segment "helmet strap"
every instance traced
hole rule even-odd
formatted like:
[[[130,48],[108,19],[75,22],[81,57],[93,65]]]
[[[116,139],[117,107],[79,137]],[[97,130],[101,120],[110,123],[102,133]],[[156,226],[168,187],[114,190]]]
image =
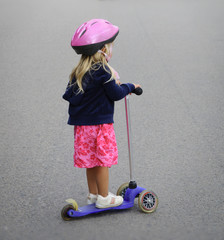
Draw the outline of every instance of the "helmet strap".
[[[98,52],[103,54],[105,57],[108,63],[112,56],[112,44],[110,44],[110,50],[109,48],[110,54],[111,55],[106,54],[104,51],[100,50],[98,50]]]

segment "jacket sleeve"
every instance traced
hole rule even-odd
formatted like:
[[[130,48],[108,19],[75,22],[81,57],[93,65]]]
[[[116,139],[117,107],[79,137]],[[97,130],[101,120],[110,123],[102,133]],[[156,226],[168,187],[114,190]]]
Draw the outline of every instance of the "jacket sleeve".
[[[122,84],[120,85],[116,84],[115,80],[111,80],[105,83],[104,84],[104,88],[107,95],[112,101],[116,101],[120,100],[130,93],[135,89],[135,87],[134,85],[130,83]]]

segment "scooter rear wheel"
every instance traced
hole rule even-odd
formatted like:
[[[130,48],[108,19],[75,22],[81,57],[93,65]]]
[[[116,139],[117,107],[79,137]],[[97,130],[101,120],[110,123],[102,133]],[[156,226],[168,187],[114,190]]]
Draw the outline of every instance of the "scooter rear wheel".
[[[154,212],[157,208],[158,204],[158,198],[156,194],[152,191],[148,191],[146,190],[142,192],[141,192],[138,199],[138,204],[141,210],[146,213],[150,213]]]
[[[74,219],[67,214],[70,209],[77,211],[79,209],[74,208],[73,205],[69,204],[66,205],[66,207],[65,205],[61,211],[61,216],[64,221],[70,221]]]
[[[117,191],[117,196],[122,196],[124,198],[126,191],[129,186],[129,183],[125,183],[121,185]]]

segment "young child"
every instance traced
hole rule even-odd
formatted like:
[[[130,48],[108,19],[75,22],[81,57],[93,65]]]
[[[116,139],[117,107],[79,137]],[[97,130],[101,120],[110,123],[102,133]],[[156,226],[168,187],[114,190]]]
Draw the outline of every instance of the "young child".
[[[69,102],[69,117],[68,124],[74,125],[74,166],[80,168],[86,168],[86,172],[89,191],[87,199],[88,204],[96,203],[96,208],[108,208],[121,205],[123,201],[123,197],[114,195],[108,191],[109,179],[109,172],[108,168],[117,163],[118,157],[118,153],[113,124],[114,106],[114,102],[123,98],[141,85],[131,84],[132,83],[121,84],[117,73],[108,63],[112,55],[113,42],[119,32],[119,28],[113,25],[109,22],[103,19],[92,19],[79,27],[72,38],[71,45],[77,54],[81,54],[81,58],[78,64],[73,70],[70,76],[70,80],[63,98]]]

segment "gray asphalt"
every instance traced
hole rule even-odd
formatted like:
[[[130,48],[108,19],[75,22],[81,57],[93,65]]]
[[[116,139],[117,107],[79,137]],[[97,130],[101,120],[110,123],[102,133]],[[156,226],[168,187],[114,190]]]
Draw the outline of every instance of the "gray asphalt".
[[[1,82],[0,95],[1,110],[0,121],[1,144],[0,179],[0,240],[52,239],[107,240],[119,239],[140,240],[150,239],[160,240],[224,240],[224,88],[224,2],[220,0],[143,0],[139,1],[127,0],[102,1],[98,0],[29,1],[1,0],[0,5],[0,53],[1,62],[0,69]],[[87,189],[84,170],[73,168],[73,128],[67,125],[67,104],[61,97],[65,89],[71,69],[76,65],[79,58],[70,47],[70,41],[75,28],[85,21],[93,18],[105,18],[120,27],[120,33],[117,39],[111,64],[119,73],[122,82],[132,82],[141,84],[144,91],[143,95],[139,97],[132,95],[130,99],[134,152],[134,175],[139,185],[156,192],[159,197],[159,205],[156,212],[148,215],[141,212],[136,204],[133,208],[126,211],[100,214],[69,222],[64,222],[59,215],[66,198],[75,198],[80,206],[84,205]],[[124,106],[124,102],[119,100],[116,104],[115,119],[115,128],[119,151],[119,164],[110,169],[110,191],[115,193],[120,185],[129,180],[128,158]]]

